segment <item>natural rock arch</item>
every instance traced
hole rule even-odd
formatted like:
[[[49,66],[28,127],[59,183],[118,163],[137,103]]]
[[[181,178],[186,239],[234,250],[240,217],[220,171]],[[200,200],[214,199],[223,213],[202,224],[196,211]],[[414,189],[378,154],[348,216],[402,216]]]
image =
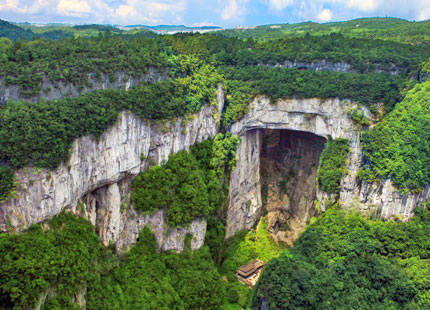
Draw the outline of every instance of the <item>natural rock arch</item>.
[[[233,235],[239,230],[252,228],[259,219],[262,207],[261,187],[262,183],[260,171],[261,167],[261,158],[263,142],[263,138],[269,130],[288,131],[294,136],[294,132],[308,138],[314,135],[316,140],[322,142],[317,137],[323,140],[329,137],[335,138],[344,138],[349,140],[351,149],[350,162],[361,161],[359,139],[359,131],[348,116],[348,108],[355,106],[355,104],[337,99],[321,100],[317,98],[309,99],[296,99],[280,100],[275,104],[271,104],[269,98],[259,97],[252,102],[250,110],[243,119],[232,126],[232,133],[238,135],[241,140],[238,150],[238,164],[231,177],[230,186],[230,199],[227,214],[227,238]],[[300,216],[300,221],[305,221],[309,219],[311,208],[305,207],[309,212]],[[306,176],[316,175],[316,171],[310,172]],[[313,204],[313,197],[310,203]],[[315,153],[313,157],[315,162]]]

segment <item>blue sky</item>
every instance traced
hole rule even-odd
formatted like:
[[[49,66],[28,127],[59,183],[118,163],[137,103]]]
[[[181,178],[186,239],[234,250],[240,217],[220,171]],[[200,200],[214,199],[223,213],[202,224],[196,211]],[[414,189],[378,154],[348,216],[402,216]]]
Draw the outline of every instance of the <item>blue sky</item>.
[[[59,22],[78,23],[76,24],[89,23],[118,24],[124,25],[137,24],[155,25],[160,24],[211,25],[217,25],[226,28],[240,25],[245,26],[279,23],[294,23],[304,21],[324,22],[346,20],[360,17],[375,16],[389,16],[402,18],[410,20],[423,20],[430,19],[430,0],[37,0],[36,0],[0,0],[0,19],[12,21],[26,21],[38,23]]]

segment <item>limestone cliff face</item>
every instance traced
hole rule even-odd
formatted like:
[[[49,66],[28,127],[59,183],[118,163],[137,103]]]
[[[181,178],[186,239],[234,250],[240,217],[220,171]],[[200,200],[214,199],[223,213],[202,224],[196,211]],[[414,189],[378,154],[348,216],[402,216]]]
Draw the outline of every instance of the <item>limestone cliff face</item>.
[[[69,83],[59,82],[55,84],[45,76],[42,79],[40,87],[41,87],[40,95],[29,98],[24,98],[21,94],[20,89],[15,85],[6,85],[4,77],[0,77],[0,106],[4,104],[9,100],[15,101],[21,99],[23,99],[34,102],[38,102],[42,96],[45,100],[60,99],[66,96],[75,97],[84,93],[100,89],[114,88],[116,89],[123,88],[127,89],[131,87],[136,86],[145,81],[150,82],[156,82],[167,79],[169,77],[167,69],[151,67],[145,73],[137,76],[131,76],[123,72],[117,72],[112,81],[109,79],[108,75],[102,73],[99,79],[95,79],[95,74],[88,74],[88,79],[91,83],[91,87],[85,87],[80,90],[78,86]]]
[[[217,107],[207,106],[185,122],[182,118],[161,125],[157,125],[137,118],[131,113],[122,112],[116,124],[105,132],[98,140],[88,136],[79,138],[74,143],[70,159],[54,171],[45,169],[40,172],[32,169],[21,169],[16,174],[20,185],[17,192],[17,197],[0,205],[0,223],[2,232],[12,229],[22,230],[34,223],[42,222],[65,210],[84,215],[92,221],[104,244],[115,243],[118,248],[125,248],[135,241],[138,235],[138,231],[149,223],[155,233],[160,248],[166,250],[171,249],[182,251],[184,236],[190,232],[193,236],[191,245],[194,250],[203,244],[207,222],[203,219],[195,219],[188,228],[172,229],[166,225],[163,210],[151,215],[141,215],[128,206],[130,183],[133,177],[154,163],[161,163],[168,160],[169,155],[188,148],[194,144],[216,135],[218,127]],[[219,108],[222,109],[223,89],[219,88]]]
[[[347,208],[354,208],[360,210],[363,214],[379,218],[388,219],[394,216],[398,216],[402,219],[407,220],[414,216],[413,209],[430,197],[430,185],[427,185],[423,191],[419,193],[411,193],[402,195],[395,187],[390,180],[384,180],[379,183],[374,183],[360,182],[355,176],[356,170],[351,170],[349,175],[344,177],[341,184],[340,201]],[[351,166],[360,167],[362,162],[361,159],[356,162],[351,162]]]
[[[342,72],[346,73],[349,72],[353,72],[357,73],[357,70],[353,69],[351,65],[345,62],[331,62],[326,60],[322,60],[308,63],[304,62],[287,60],[283,63],[279,63],[272,65],[264,64],[265,66],[272,67],[295,68],[318,71],[338,72]],[[408,68],[398,68],[395,64],[391,64],[388,69],[384,67],[380,64],[373,64],[373,70],[366,69],[364,73],[370,72],[385,73],[393,75],[397,75],[401,73],[408,73]],[[261,62],[260,65],[264,65]]]
[[[351,141],[352,147],[359,147],[359,132],[347,114],[347,109],[355,105],[349,102],[336,99],[325,100],[313,99],[298,99],[280,100],[275,104],[271,104],[269,99],[264,97],[258,97],[252,103],[249,111],[243,119],[232,126],[232,133],[238,135],[241,140],[238,151],[239,158],[236,169],[233,171],[230,184],[230,201],[227,216],[227,237],[231,236],[236,232],[243,229],[250,229],[256,222],[260,216],[261,206],[260,161],[261,154],[262,134],[262,129],[278,129],[308,132],[324,138],[332,137],[333,139],[342,137]]]
[[[297,61],[298,60],[292,61],[288,60],[283,63],[278,63],[274,65],[264,65],[270,67],[293,68],[298,68],[302,69],[319,71],[340,72],[349,72],[353,71],[350,64],[342,62],[335,62],[335,63],[324,60],[308,63]]]
[[[262,209],[262,185],[267,186],[267,198],[271,207],[265,209],[269,214],[269,227],[276,236],[284,221],[301,231],[315,212],[314,200],[318,198],[323,212],[325,203],[331,196],[319,191],[315,185],[315,164],[320,150],[312,145],[320,145],[321,139],[342,137],[350,141],[350,152],[347,164],[348,173],[342,177],[339,201],[344,207],[353,207],[367,214],[388,218],[394,215],[399,215],[407,219],[413,215],[413,208],[430,196],[430,186],[419,194],[399,195],[389,180],[376,184],[368,184],[357,179],[356,175],[363,163],[360,141],[360,131],[347,115],[349,109],[357,106],[353,103],[336,99],[298,99],[280,100],[273,105],[267,97],[258,97],[251,103],[249,111],[242,120],[232,125],[231,132],[241,139],[237,152],[239,160],[230,178],[229,206],[227,212],[227,237],[234,235],[237,231],[253,227],[259,219]],[[16,197],[0,205],[0,223],[2,231],[25,229],[34,223],[42,222],[65,210],[87,217],[94,225],[104,244],[114,243],[118,249],[125,249],[137,239],[139,231],[146,225],[152,225],[160,249],[182,251],[186,234],[194,235],[190,244],[194,250],[204,243],[206,220],[197,218],[184,228],[170,228],[166,223],[163,210],[147,215],[140,214],[130,206],[130,185],[133,178],[152,164],[167,161],[170,154],[189,147],[197,142],[216,135],[219,125],[219,114],[225,101],[221,87],[218,92],[218,107],[207,106],[186,121],[182,119],[158,125],[136,118],[133,114],[122,112],[117,122],[97,140],[90,137],[81,137],[75,141],[70,159],[54,171],[46,170],[22,169],[16,173],[19,184]],[[264,154],[264,145],[269,146],[263,139],[268,130],[289,130],[289,147],[281,143],[268,147],[275,150],[279,145],[281,152],[272,151],[272,155]],[[274,176],[266,184],[262,178],[264,173]],[[304,133],[317,135],[308,139]],[[289,174],[294,175],[293,182],[289,179]],[[282,195],[276,194],[285,189]]]
[[[363,158],[360,143],[360,131],[347,115],[349,109],[355,106],[352,102],[335,99],[324,100],[314,99],[299,99],[281,100],[272,105],[267,97],[259,97],[253,101],[248,112],[243,119],[232,126],[232,133],[238,135],[241,140],[238,151],[239,160],[236,168],[232,174],[230,184],[230,200],[227,215],[227,237],[234,235],[237,231],[253,227],[257,221],[262,210],[262,186],[264,182],[261,177],[261,173],[271,177],[263,190],[267,196],[269,227],[277,235],[277,226],[285,220],[300,231],[315,211],[313,199],[320,201],[321,211],[324,211],[325,202],[334,197],[316,189],[315,199],[312,188],[315,188],[314,174],[305,164],[297,162],[296,157],[309,157],[308,164],[312,166],[312,160],[316,151],[303,146],[303,142],[294,142],[296,138],[289,138],[290,142],[296,144],[296,150],[285,149],[282,154],[278,154],[282,160],[267,157],[261,149],[265,144],[262,140],[268,130],[290,130],[294,136],[294,131],[310,133],[325,138],[344,138],[349,140],[350,151],[346,167],[349,172],[342,177],[339,203],[346,208],[353,208],[367,215],[388,219],[393,216],[399,216],[405,219],[412,217],[414,208],[430,196],[430,186],[426,187],[421,193],[402,195],[397,191],[389,179],[377,184],[362,183],[356,176],[358,171],[363,165]],[[305,178],[295,182],[296,188],[286,183],[285,192],[281,194],[280,182],[286,182],[285,178],[288,177],[289,169]],[[292,241],[287,235],[287,242]]]

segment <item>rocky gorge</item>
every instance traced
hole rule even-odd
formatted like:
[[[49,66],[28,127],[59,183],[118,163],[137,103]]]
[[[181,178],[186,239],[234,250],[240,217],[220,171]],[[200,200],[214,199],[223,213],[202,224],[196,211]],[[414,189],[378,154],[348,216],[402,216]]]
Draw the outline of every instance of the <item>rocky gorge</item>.
[[[396,190],[389,179],[376,185],[359,181],[356,174],[364,162],[360,145],[360,129],[347,114],[358,105],[346,100],[333,99],[321,100],[317,98],[278,100],[274,105],[268,97],[260,96],[251,101],[248,113],[239,121],[231,126],[230,131],[241,139],[237,152],[238,162],[230,178],[229,201],[227,211],[227,238],[242,230],[254,227],[262,214],[268,214],[270,232],[277,238],[291,244],[318,211],[324,212],[326,203],[335,198],[318,189],[315,178],[320,154],[327,139],[343,138],[348,140],[350,149],[347,165],[348,173],[343,175],[338,201],[344,208],[354,208],[366,214],[376,214],[385,219],[396,215],[408,220],[412,215],[414,207],[430,195],[429,186],[423,192],[403,195]],[[206,231],[206,219],[196,218],[185,228],[168,228],[163,209],[150,215],[140,214],[130,205],[130,181],[141,171],[156,163],[161,165],[170,155],[217,134],[219,130],[219,116],[224,104],[224,94],[221,86],[218,90],[218,106],[206,106],[194,116],[158,124],[136,118],[132,113],[122,112],[116,124],[95,141],[92,137],[82,137],[75,141],[70,159],[55,170],[21,169],[16,173],[18,185],[15,198],[0,204],[0,222],[2,231],[27,229],[31,224],[42,222],[65,210],[88,218],[95,226],[97,232],[105,245],[114,244],[118,250],[126,249],[135,241],[140,230],[147,225],[151,226],[155,234],[159,249],[183,251],[185,235],[192,234],[191,249],[197,249],[203,245]]]
[[[147,169],[149,165],[160,164],[167,160],[169,155],[188,148],[192,145],[215,135],[219,126],[217,109],[221,110],[223,105],[223,92],[219,87],[218,106],[205,106],[200,112],[186,120],[182,118],[161,124],[155,124],[136,118],[132,113],[122,112],[116,124],[107,131],[97,140],[91,137],[82,137],[75,141],[70,159],[54,171],[48,170],[23,169],[17,172],[19,187],[15,198],[1,204],[0,210],[2,231],[26,229],[32,224],[44,221],[65,210],[85,216],[94,224],[104,244],[115,243],[118,248],[126,248],[136,240],[139,232],[145,225],[150,224],[155,233],[160,249],[166,250],[171,249],[182,251],[185,234],[193,233],[191,245],[193,249],[198,248],[203,245],[206,228],[206,219],[195,219],[188,228],[176,229],[168,229],[162,210],[150,216],[138,215],[135,210],[126,210],[131,180],[142,170]]]

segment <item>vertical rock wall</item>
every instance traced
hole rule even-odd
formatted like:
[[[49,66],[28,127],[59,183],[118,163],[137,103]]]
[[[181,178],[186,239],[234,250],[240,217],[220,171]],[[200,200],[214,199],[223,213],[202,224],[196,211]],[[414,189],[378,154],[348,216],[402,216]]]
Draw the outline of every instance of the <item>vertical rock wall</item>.
[[[262,131],[257,129],[243,132],[240,136],[241,141],[238,148],[237,153],[239,159],[236,168],[232,173],[230,181],[229,198],[229,208],[227,214],[227,237],[229,237],[239,230],[252,228],[260,217],[261,203],[260,164],[260,157],[262,137]]]
[[[148,224],[152,226],[161,249],[182,251],[184,236],[189,233],[193,234],[192,248],[195,249],[203,245],[206,228],[206,219],[195,219],[188,228],[175,229],[169,228],[165,222],[163,210],[149,216],[140,215],[133,209],[127,208],[130,184],[133,177],[153,164],[167,161],[170,155],[216,135],[219,123],[217,106],[205,106],[195,115],[184,122],[183,118],[157,125],[137,118],[131,113],[123,112],[114,126],[109,129],[97,140],[91,137],[81,137],[75,141],[70,159],[55,170],[44,169],[40,171],[32,169],[22,169],[16,172],[19,185],[16,197],[0,205],[0,225],[2,231],[25,229],[32,224],[47,220],[64,210],[84,215],[92,221],[105,244],[112,242],[122,249],[127,247],[137,239],[139,230]],[[222,109],[223,101],[223,94],[220,86],[218,108]]]

